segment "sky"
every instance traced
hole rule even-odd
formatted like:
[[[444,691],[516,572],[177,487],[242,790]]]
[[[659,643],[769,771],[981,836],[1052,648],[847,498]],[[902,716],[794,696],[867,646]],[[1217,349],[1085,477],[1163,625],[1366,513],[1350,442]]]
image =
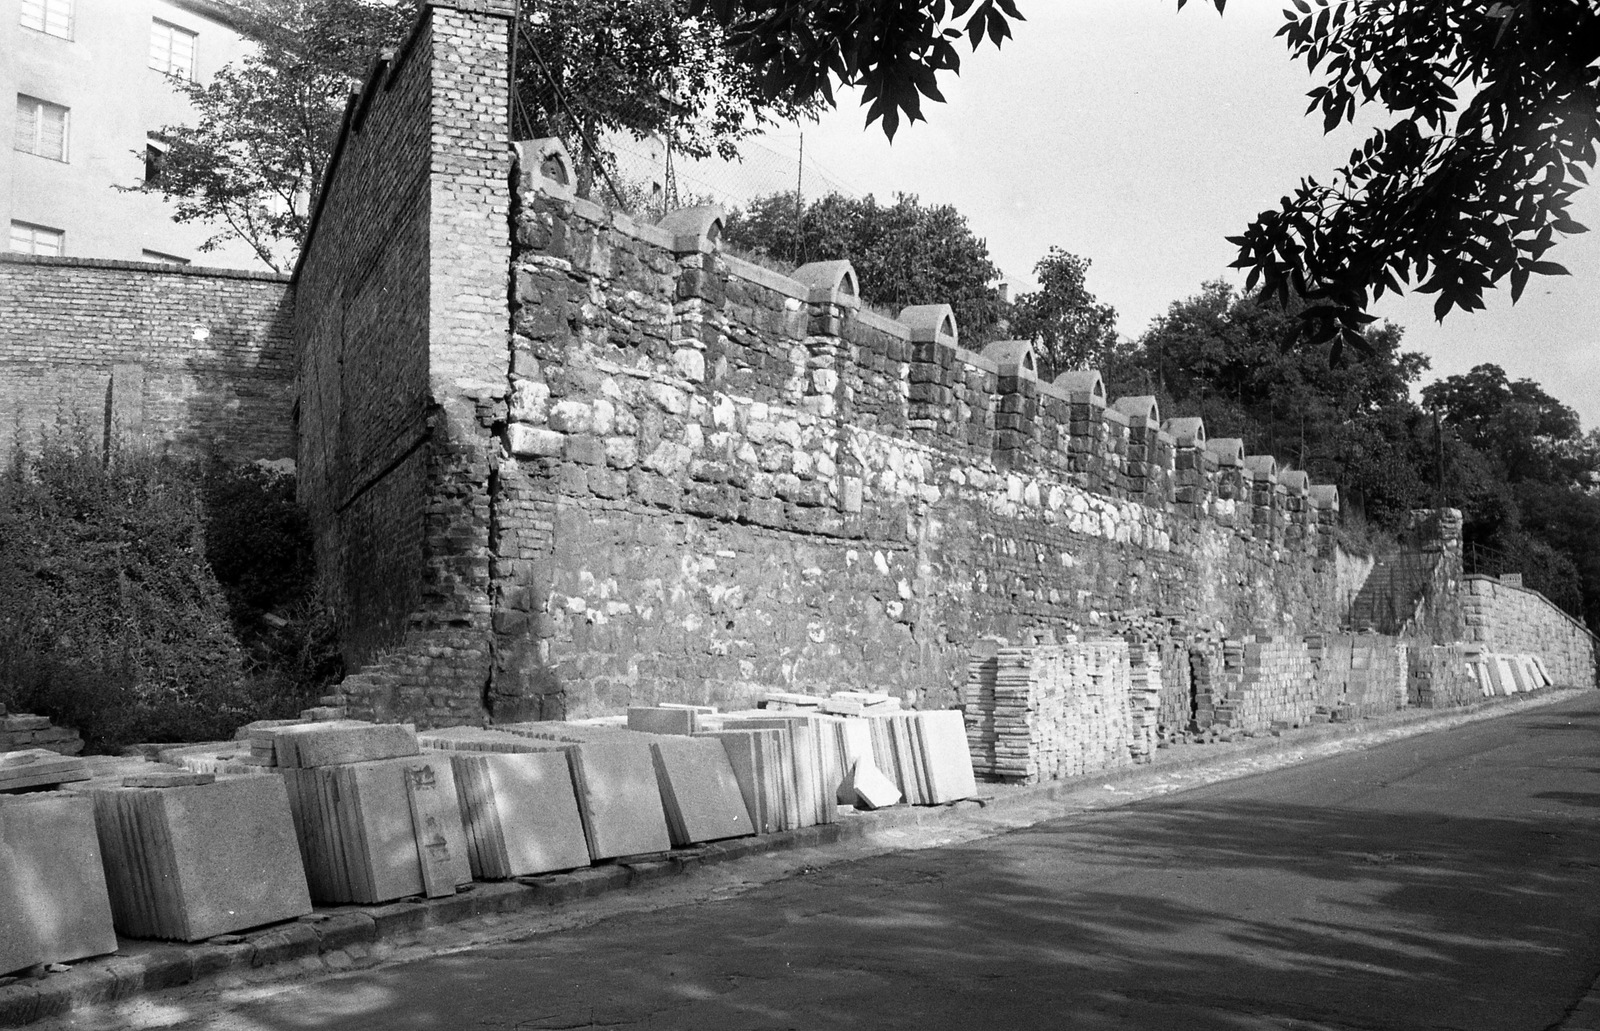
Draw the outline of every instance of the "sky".
[[[1019,290],[1033,288],[1032,267],[1053,244],[1092,260],[1087,287],[1118,310],[1120,333],[1136,337],[1175,300],[1194,295],[1204,281],[1223,278],[1242,286],[1243,276],[1227,268],[1234,250],[1226,241],[1308,175],[1326,180],[1367,133],[1350,127],[1324,137],[1319,116],[1305,116],[1305,93],[1316,83],[1274,35],[1281,23],[1281,3],[1235,0],[1221,18],[1205,0],[1195,0],[1178,13],[1175,0],[1018,0],[1026,21],[1013,25],[1014,40],[964,56],[961,76],[941,81],[948,104],[925,104],[926,122],[903,126],[891,145],[851,97],[817,123],[775,130],[767,145],[792,153],[803,130],[805,157],[855,193],[888,198],[901,191],[959,208]],[[1511,306],[1508,286],[1487,298],[1488,310],[1433,320],[1431,294],[1383,300],[1374,312],[1405,327],[1404,345],[1432,360],[1425,381],[1492,361],[1514,378],[1530,378],[1580,413],[1585,429],[1600,425],[1600,192],[1579,193],[1573,215],[1596,232],[1562,239],[1546,257],[1570,269],[1571,277],[1534,277],[1520,302]],[[1381,110],[1365,117],[1367,127],[1383,119]]]

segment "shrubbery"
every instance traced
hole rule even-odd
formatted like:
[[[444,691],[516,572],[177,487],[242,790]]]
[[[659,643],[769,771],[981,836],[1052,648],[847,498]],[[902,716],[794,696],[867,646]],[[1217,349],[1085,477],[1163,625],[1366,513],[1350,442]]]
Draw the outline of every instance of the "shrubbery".
[[[319,691],[327,670],[322,658],[332,623],[316,609],[305,522],[293,505],[293,479],[255,468],[195,467],[136,450],[113,448],[108,457],[100,441],[85,433],[64,432],[46,439],[35,454],[15,456],[0,484],[0,702],[78,728],[92,751],[111,751],[138,740],[202,740],[226,737],[240,724],[256,718],[291,715]]]

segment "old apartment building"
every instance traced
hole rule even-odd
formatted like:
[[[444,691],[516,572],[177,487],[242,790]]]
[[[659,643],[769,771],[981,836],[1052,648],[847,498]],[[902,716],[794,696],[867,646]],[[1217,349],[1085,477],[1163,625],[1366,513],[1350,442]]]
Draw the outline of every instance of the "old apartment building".
[[[155,195],[125,191],[156,171],[163,147],[156,134],[160,127],[190,119],[193,110],[173,80],[206,82],[224,65],[245,56],[250,46],[230,5],[209,0],[0,0],[0,118],[10,119],[4,135],[12,144],[0,149],[0,223],[8,234],[0,249],[16,253],[263,269],[249,248],[237,243],[204,253],[199,245],[217,231],[214,226],[174,223],[171,206]]]

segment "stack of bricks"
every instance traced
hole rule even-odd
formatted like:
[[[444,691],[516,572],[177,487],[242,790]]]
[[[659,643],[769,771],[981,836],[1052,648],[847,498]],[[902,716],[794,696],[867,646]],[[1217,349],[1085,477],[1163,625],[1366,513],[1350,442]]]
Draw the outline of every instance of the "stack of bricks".
[[[1192,642],[1189,652],[1189,667],[1193,693],[1193,722],[1196,730],[1206,730],[1217,722],[1217,707],[1225,702],[1226,684],[1224,678],[1223,648],[1221,642],[1209,637],[1202,637]]]
[[[1131,731],[1130,750],[1135,763],[1149,762],[1156,747],[1162,698],[1162,659],[1159,647],[1130,639],[1129,646],[1130,686],[1129,705]]]
[[[1129,711],[1131,680],[1128,643],[1121,641],[1068,641],[1062,644],[999,648],[994,654],[973,656],[962,700],[975,772],[985,780],[1015,783],[1036,783],[1126,766],[1134,761],[1134,726]]]
[[[1407,643],[1392,637],[1369,634],[1309,635],[1306,639],[1307,648],[1316,668],[1318,711],[1335,720],[1367,718],[1391,712],[1404,706],[1407,700]]]
[[[82,752],[83,742],[75,730],[53,726],[47,717],[20,713],[8,713],[4,706],[0,704],[0,753],[12,752],[33,749],[43,749],[63,755],[77,755]]]
[[[1483,695],[1481,682],[1468,662],[1479,657],[1475,645],[1452,644],[1443,646],[1414,646],[1407,649],[1407,701],[1409,705],[1425,708],[1445,708],[1469,704],[1480,700]]]
[[[1247,731],[1262,731],[1277,725],[1298,725],[1309,721],[1316,708],[1316,688],[1313,663],[1304,641],[1286,636],[1250,635],[1240,639],[1228,639],[1223,648],[1224,667],[1222,680],[1226,687],[1224,700],[1215,705],[1216,723]]]

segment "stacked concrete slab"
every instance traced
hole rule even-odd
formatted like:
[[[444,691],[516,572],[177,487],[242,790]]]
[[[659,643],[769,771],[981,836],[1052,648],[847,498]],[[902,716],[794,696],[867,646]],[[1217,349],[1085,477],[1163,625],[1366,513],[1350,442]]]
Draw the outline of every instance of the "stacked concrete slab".
[[[598,860],[667,851],[672,843],[661,798],[650,736],[621,728],[549,722],[506,724],[502,730],[549,743],[567,754],[591,859]]]
[[[152,769],[123,776],[120,784],[93,783],[84,790],[92,802],[117,931],[131,937],[193,941],[305,915],[312,907],[298,851],[285,783],[278,778],[253,776],[216,778],[213,774]]]
[[[756,832],[769,834],[800,827],[799,801],[796,794],[792,737],[780,729],[740,728],[700,731],[701,735],[721,742]]]
[[[88,766],[83,759],[44,749],[27,749],[0,754],[0,793],[9,793],[41,790],[77,781],[87,780],[90,776]]]
[[[68,962],[117,950],[109,895],[101,857],[92,802],[87,798],[63,793],[49,792],[0,797],[0,976],[42,964]]]
[[[860,766],[875,756],[884,776],[890,780],[907,803],[914,805],[940,805],[976,796],[975,772],[967,745],[963,714],[956,709],[889,713],[869,718],[872,735],[872,756],[863,756],[845,769],[856,768],[852,783],[865,772]]]
[[[444,896],[471,881],[471,869],[452,765],[447,756],[422,755],[411,726],[330,722],[278,729],[275,739],[276,758],[286,783],[300,849],[312,897],[322,903],[379,903],[416,895]]]

